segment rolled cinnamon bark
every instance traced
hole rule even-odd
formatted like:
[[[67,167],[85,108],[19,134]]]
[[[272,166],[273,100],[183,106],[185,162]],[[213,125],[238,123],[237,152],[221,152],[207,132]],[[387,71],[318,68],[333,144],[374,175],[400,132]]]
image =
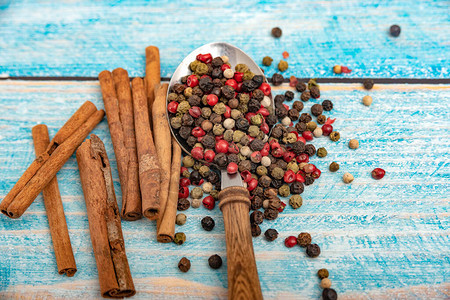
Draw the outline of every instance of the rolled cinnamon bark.
[[[152,135],[150,128],[147,103],[147,99],[145,93],[143,81],[141,78],[134,78],[132,81],[132,88],[134,115],[135,124],[137,149],[139,165],[139,178],[142,203],[142,207],[143,215],[149,219],[154,220],[158,218],[160,209],[160,169]]]
[[[104,110],[97,110],[91,102],[87,102],[73,115],[60,130],[51,142],[46,151],[34,160],[11,190],[5,197],[0,204],[0,211],[4,214],[11,218],[19,218],[31,204],[37,196],[63,166],[90,131],[101,121],[104,116]],[[54,139],[58,137],[58,142]],[[92,108],[95,108],[93,113]]]
[[[155,100],[155,91],[156,87],[160,85],[161,78],[160,71],[160,56],[158,47],[154,46],[148,46],[146,49],[146,64],[145,77],[144,82],[147,94],[149,114],[151,120],[152,116],[152,112],[151,112],[154,100]]]
[[[101,294],[104,298],[119,298],[132,296],[136,293],[129,266],[126,254],[118,206],[116,201],[110,166],[103,142],[96,135],[92,134],[78,149],[76,155],[80,173],[81,182],[85,199],[88,216],[91,240],[97,265]]]
[[[132,101],[128,73],[123,69],[120,68],[113,71],[113,75],[108,71],[103,71],[98,75],[99,79],[110,132],[116,158],[122,193],[122,208],[121,212],[124,219],[132,221],[141,218],[142,214],[142,204],[139,189],[137,160]]]
[[[56,261],[59,274],[65,274],[69,277],[71,277],[75,274],[77,270],[72,248],[60,193],[56,176],[55,176],[43,190],[44,205],[46,210]],[[50,143],[49,138],[48,130],[46,125],[41,124],[33,127],[32,132],[36,156],[39,157],[39,155],[45,151]]]
[[[180,175],[181,161],[181,148],[175,139],[172,138],[172,160],[170,176],[170,184],[168,198],[164,214],[160,222],[158,229],[157,235],[157,239],[159,242],[168,243],[173,241],[175,230],[175,224],[177,209],[178,196]]]

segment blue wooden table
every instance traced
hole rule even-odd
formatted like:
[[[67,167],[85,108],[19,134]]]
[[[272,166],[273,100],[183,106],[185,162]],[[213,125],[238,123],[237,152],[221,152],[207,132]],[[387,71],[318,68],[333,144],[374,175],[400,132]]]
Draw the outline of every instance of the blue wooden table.
[[[449,198],[450,176],[450,87],[448,83],[450,62],[450,10],[447,1],[237,1],[131,1],[13,1],[1,0],[0,5],[0,75],[4,80],[0,80],[0,198],[4,197],[34,157],[30,127],[42,122],[48,124],[51,136],[84,101],[89,100],[103,108],[98,82],[94,79],[101,70],[122,67],[128,69],[131,76],[144,76],[144,47],[154,44],[161,49],[161,76],[168,78],[185,55],[202,44],[214,41],[228,41],[248,52],[258,63],[266,54],[279,61],[284,50],[290,52],[289,67],[284,76],[325,78],[328,83],[321,85],[322,99],[332,99],[335,109],[328,115],[336,119],[335,128],[341,132],[341,141],[332,144],[327,138],[314,139],[316,147],[325,146],[330,154],[325,158],[314,157],[313,162],[323,171],[320,180],[305,189],[303,206],[297,210],[287,207],[277,220],[264,222],[261,229],[276,228],[281,234],[273,244],[260,237],[253,239],[263,294],[268,299],[319,299],[321,291],[316,273],[319,268],[329,268],[331,281],[340,298],[401,299],[406,298],[441,299],[450,297],[450,229]],[[78,271],[73,278],[58,276],[42,196],[38,197],[24,215],[16,221],[0,216],[0,298],[98,298],[100,294],[87,217],[76,161],[73,156],[58,174],[59,183]],[[137,290],[136,299],[225,298],[227,294],[226,265],[215,271],[208,267],[206,258],[215,253],[225,257],[223,221],[218,207],[211,212],[203,208],[187,210],[188,222],[175,230],[186,232],[187,242],[181,246],[156,243],[155,224],[146,220],[122,223],[129,262]],[[287,249],[283,243],[284,238],[308,230],[323,251],[319,258],[311,259],[298,247]],[[121,198],[116,164],[106,119],[93,131],[104,141],[113,166],[113,177],[119,202]],[[333,83],[334,78],[347,78],[354,81],[367,77],[380,78],[395,84],[376,84],[372,91],[364,91],[359,83]],[[204,215],[212,215],[217,224],[212,232],[205,232],[199,224]],[[193,266],[188,273],[180,273],[176,264],[183,255],[190,258]],[[374,167],[383,167],[388,173],[382,181],[374,181],[369,174]],[[330,70],[334,64],[345,65],[354,70],[351,74],[336,75]],[[387,32],[393,23],[401,25],[402,32],[399,38],[391,38]],[[270,29],[275,26],[283,28],[283,35],[279,40],[270,37]],[[345,185],[341,179],[344,172],[351,172],[355,177],[353,184]],[[371,107],[362,106],[361,98],[369,93],[375,101]],[[330,161],[338,161],[342,168],[336,173],[327,172]],[[354,137],[360,141],[360,149],[350,150],[346,144]],[[275,65],[263,68],[270,77],[276,70]],[[401,84],[403,79],[417,79],[418,84]],[[275,95],[291,88],[284,85],[275,89]],[[306,112],[316,100],[305,104]]]

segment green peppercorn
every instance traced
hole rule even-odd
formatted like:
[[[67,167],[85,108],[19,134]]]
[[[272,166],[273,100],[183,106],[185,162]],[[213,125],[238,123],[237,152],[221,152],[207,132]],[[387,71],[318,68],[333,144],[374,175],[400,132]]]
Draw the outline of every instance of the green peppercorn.
[[[201,109],[202,113],[202,117],[206,119],[208,119],[210,116],[212,112],[210,108],[208,107],[204,107]]]
[[[193,89],[191,87],[187,87],[184,91],[184,93],[183,91],[185,97],[189,97],[193,95],[192,94]]]
[[[181,117],[177,116],[178,117],[174,117],[170,119],[170,121],[172,128],[177,129],[178,129],[182,126],[182,122]]]
[[[299,195],[294,195],[290,197],[289,203],[292,207],[293,209],[297,209],[301,207],[303,202],[303,200],[301,196]]]
[[[329,167],[329,169],[331,172],[335,172],[339,170],[339,164],[335,162],[332,162]]]
[[[313,121],[311,121],[306,124],[308,130],[312,132],[317,128],[317,124]]]
[[[215,104],[212,110],[217,114],[220,115],[224,114],[226,111],[226,105],[224,103],[220,102],[220,103]]]
[[[187,112],[188,112],[191,107],[188,101],[182,101],[178,106],[177,108],[177,112],[183,114]]]
[[[212,190],[210,193],[210,197],[211,195],[216,201],[218,198],[219,191],[216,190]]]
[[[192,61],[189,66],[189,67],[193,73],[194,72],[195,72],[197,67],[201,62],[197,60],[193,61]]]
[[[204,165],[203,165],[199,168],[198,172],[199,170],[200,175],[204,178],[208,176],[210,172],[210,168],[208,166]]]
[[[176,224],[179,225],[184,225],[186,223],[186,219],[187,219],[186,215],[182,213],[178,214],[177,213],[176,220]]]
[[[241,138],[247,135],[242,131],[238,130],[237,130],[233,132],[233,141],[236,143],[240,142]]]
[[[292,132],[287,134],[286,134],[284,138],[283,136],[283,142],[287,144],[291,144],[297,141],[297,136]]]
[[[251,97],[247,94],[241,93],[239,96],[239,102],[242,104],[247,104],[249,102],[250,98]]]
[[[340,138],[340,133],[336,131],[334,131],[329,134],[331,135],[329,135],[331,140],[334,141],[338,141]]]
[[[318,149],[317,152],[317,156],[319,157],[323,157],[327,156],[327,150],[323,147],[322,147]]]
[[[250,80],[256,75],[252,72],[250,71],[246,71],[248,72],[245,72],[243,76],[243,80]]]
[[[285,184],[284,184],[279,188],[278,192],[280,196],[285,197],[289,196],[290,194],[290,189],[289,185]]]
[[[278,65],[278,69],[282,72],[283,72],[288,69],[288,63],[286,61],[280,60],[279,64]]]
[[[225,130],[221,124],[215,124],[213,128],[213,131],[214,135],[219,136],[217,135],[221,135],[223,134]]]
[[[182,245],[186,240],[186,236],[183,232],[179,232],[175,234],[173,242],[179,245]]]
[[[189,169],[188,171],[187,169],[183,171],[182,175],[183,177],[188,178],[190,177],[190,174]]]
[[[274,167],[271,173],[271,176],[275,179],[282,179],[284,175],[284,173],[283,169],[279,167],[275,167],[275,169]]]
[[[167,95],[167,100],[168,102],[175,101],[178,99],[178,95],[175,93],[169,93],[168,97]]]
[[[225,131],[223,135],[223,139],[229,142],[233,141],[233,134],[234,134],[233,130],[229,129]]]
[[[312,87],[319,87],[318,82],[317,84],[317,79],[315,78],[313,78],[309,80],[308,83],[308,88],[310,91]]]
[[[232,119],[236,120],[242,117],[242,113],[237,109],[233,109],[231,110],[231,114],[230,114]]]
[[[201,187],[195,187],[191,190],[190,194],[191,198],[195,199],[199,199],[203,197],[203,191]]]
[[[244,114],[248,112],[248,105],[243,103],[241,103],[237,106],[239,107],[237,108],[240,112]]]
[[[247,65],[243,64],[238,64],[235,66],[235,70],[236,72],[245,73],[248,71],[249,71],[249,69]]]
[[[258,114],[251,117],[251,124],[256,125],[261,125],[264,119],[262,115],[260,114]]]
[[[196,67],[195,70],[195,74],[199,75],[200,76],[206,75],[208,72],[208,66],[205,64],[200,62]]]
[[[203,165],[201,162],[197,161],[195,161],[194,165],[192,167],[195,171],[199,171],[199,170]],[[194,147],[198,146],[199,145],[194,145]]]
[[[291,170],[295,173],[297,173],[299,171],[299,167],[298,165],[295,161],[295,160],[292,161],[287,164],[287,170]]]
[[[189,168],[189,167],[193,167],[195,163],[195,161],[193,157],[188,155],[189,156],[184,156],[182,160],[183,166]]]
[[[265,56],[262,61],[263,65],[266,66],[270,66],[272,63],[273,59],[269,56]]]
[[[261,165],[260,167],[259,165],[256,169],[256,174],[260,176],[262,176],[267,175],[268,171],[266,167]]]
[[[323,268],[321,269],[319,269],[317,273],[318,277],[321,279],[328,278],[329,276],[329,271],[327,269]]]
[[[257,137],[260,131],[259,127],[254,125],[251,125],[248,130],[248,134],[252,137]]]

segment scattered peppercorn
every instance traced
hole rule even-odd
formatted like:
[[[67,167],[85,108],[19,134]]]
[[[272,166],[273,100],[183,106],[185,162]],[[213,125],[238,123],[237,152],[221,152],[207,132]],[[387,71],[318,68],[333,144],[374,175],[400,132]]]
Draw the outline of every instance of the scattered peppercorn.
[[[378,180],[382,179],[385,175],[385,170],[384,170],[380,168],[375,168],[371,173],[372,178],[373,178],[377,180]]]
[[[374,84],[374,81],[371,79],[364,79],[363,84],[364,88],[368,90],[372,89]]]
[[[274,86],[278,86],[282,84],[284,80],[284,78],[281,74],[275,73],[274,73],[272,77],[272,83]]]
[[[209,257],[208,262],[209,266],[214,269],[219,269],[222,265],[222,260],[220,256],[216,254]]]
[[[322,147],[318,149],[317,152],[317,156],[322,158],[326,156],[327,156],[327,150],[323,147]]]
[[[302,93],[300,97],[301,100],[305,102],[310,100],[309,99],[311,98],[311,95],[309,91],[306,91],[302,92]]]
[[[343,175],[343,179],[344,183],[348,184],[352,182],[354,179],[353,175],[347,172]]]
[[[307,86],[306,84],[302,82],[298,82],[295,87],[297,91],[303,93],[305,91],[306,91]]]
[[[263,65],[266,66],[270,66],[272,63],[273,59],[269,56],[265,56],[262,61]]]
[[[186,223],[186,219],[187,219],[186,215],[182,213],[176,215],[176,224],[179,225],[184,225]]]
[[[337,74],[341,74],[342,72],[341,65],[335,65],[333,68],[333,72]]]
[[[183,272],[188,272],[191,266],[190,260],[185,257],[184,257],[179,261],[178,266],[178,268]]]
[[[261,229],[259,225],[257,224],[251,224],[251,231],[252,237],[258,237],[261,233]]]
[[[329,271],[327,269],[323,268],[321,269],[319,269],[317,275],[318,273],[318,277],[321,279],[328,278],[329,274]]]
[[[312,86],[310,89],[310,94],[312,98],[316,99],[320,97],[320,90],[318,86]]]
[[[297,243],[302,247],[306,247],[307,245],[311,244],[312,239],[310,234],[305,232],[303,232],[299,234],[297,238]]]
[[[294,195],[290,197],[289,203],[293,209],[297,209],[301,207],[303,202],[303,200],[301,196],[299,195]]]
[[[182,211],[186,210],[190,207],[190,203],[189,200],[188,200],[184,198],[180,199],[178,199],[177,208],[177,210]]]
[[[335,131],[331,132],[329,136],[332,141],[338,141],[340,138],[340,133]]]
[[[211,231],[214,227],[215,225],[215,221],[209,216],[205,216],[201,221],[201,225],[203,229],[207,231]]]
[[[348,144],[350,149],[357,149],[359,147],[359,143],[358,140],[354,139],[352,139],[348,142],[350,143]]]
[[[339,170],[339,164],[335,162],[332,162],[329,167],[329,169],[331,172],[335,172]]]
[[[273,229],[267,229],[265,233],[264,234],[265,238],[269,241],[273,241],[278,237],[278,233],[277,230]]]
[[[319,256],[321,252],[320,249],[320,247],[316,244],[310,244],[306,246],[306,254],[310,257],[314,257],[312,258]]]
[[[322,103],[323,110],[327,111],[331,111],[333,108],[333,103],[329,100],[324,100]]]
[[[398,37],[400,35],[401,31],[401,27],[398,25],[392,25],[390,28],[390,32],[391,36],[396,37]]]
[[[325,289],[326,288],[330,288],[331,286],[331,280],[329,278],[325,278],[321,280],[320,286]]]
[[[272,36],[276,38],[280,38],[282,35],[282,31],[279,27],[275,27],[273,28],[272,28],[271,32]]]
[[[297,246],[297,238],[296,240],[295,236],[290,236],[286,238],[284,242],[286,247],[291,248],[295,246],[296,244]]]
[[[174,243],[180,245],[182,245],[186,240],[186,236],[183,232],[179,232],[175,234],[174,239]]]
[[[193,199],[191,204],[192,208],[199,208],[201,205],[202,204],[202,200],[200,199]]]
[[[295,109],[299,112],[301,112],[303,110],[304,106],[303,102],[297,101],[296,100],[293,104],[293,109]]]
[[[268,220],[273,220],[277,218],[278,216],[278,212],[279,214],[278,210],[269,208],[267,209],[265,209],[264,214],[264,218]]]
[[[365,96],[364,96],[362,100],[364,105],[366,106],[370,106],[372,104],[373,100],[371,96],[367,95]]]
[[[250,214],[250,222],[253,224],[261,224],[263,221],[264,217],[262,212],[258,210],[254,211]]]
[[[283,72],[287,70],[288,68],[288,63],[286,61],[280,60],[280,63],[279,61],[278,67],[279,71]]]
[[[325,115],[321,115],[317,116],[317,123],[322,125],[325,124],[325,123],[327,119]]]
[[[335,290],[330,288],[327,288],[323,290],[322,295],[323,300],[337,300],[338,298],[337,294]]]

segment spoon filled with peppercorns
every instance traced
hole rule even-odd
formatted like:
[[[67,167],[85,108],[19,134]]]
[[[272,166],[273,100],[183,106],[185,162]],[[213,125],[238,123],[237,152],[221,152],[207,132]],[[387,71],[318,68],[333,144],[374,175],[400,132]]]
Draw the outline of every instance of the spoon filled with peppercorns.
[[[215,175],[216,190],[221,190],[218,197],[220,201],[219,206],[223,213],[227,249],[229,299],[262,299],[262,296],[253,248],[250,222],[249,218],[250,202],[249,190],[256,188],[258,182],[249,172],[253,164],[260,164],[263,157],[271,150],[268,142],[270,130],[279,121],[274,113],[271,88],[259,66],[243,51],[232,45],[222,42],[206,44],[193,51],[183,60],[174,73],[169,84],[167,99],[168,118],[172,133],[183,150],[196,160],[209,165],[211,169],[220,170],[221,180]],[[245,177],[243,182],[241,174],[250,175]]]

